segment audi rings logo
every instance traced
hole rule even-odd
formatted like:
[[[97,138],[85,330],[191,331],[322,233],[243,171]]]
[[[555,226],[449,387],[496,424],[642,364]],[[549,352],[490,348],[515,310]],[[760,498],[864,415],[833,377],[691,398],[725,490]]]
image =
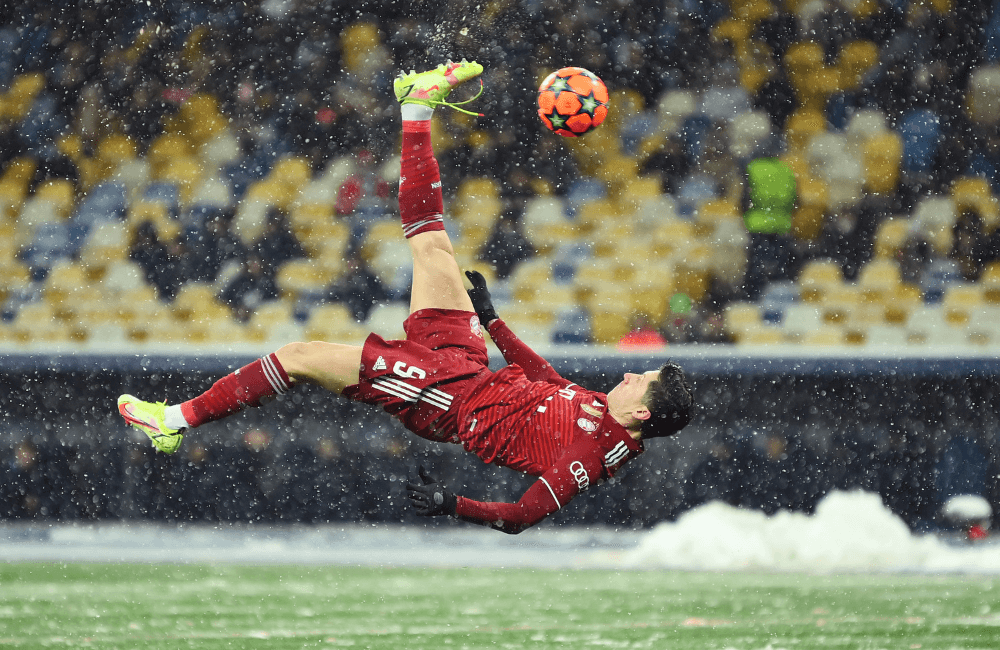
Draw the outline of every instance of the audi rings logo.
[[[579,461],[574,461],[569,467],[569,468],[581,491],[588,489],[590,481],[589,476],[583,464]]]

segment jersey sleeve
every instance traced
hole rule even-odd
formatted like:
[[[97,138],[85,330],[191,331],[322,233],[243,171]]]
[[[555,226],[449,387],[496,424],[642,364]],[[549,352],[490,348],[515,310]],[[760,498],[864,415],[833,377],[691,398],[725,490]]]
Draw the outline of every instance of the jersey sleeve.
[[[517,534],[534,525],[563,507],[578,494],[606,477],[600,454],[592,438],[586,438],[571,445],[555,464],[528,489],[517,503],[481,502],[459,496],[457,500],[456,517],[461,520],[491,527],[509,534]]]
[[[518,338],[501,319],[496,319],[487,326],[488,332],[508,363],[517,365],[522,368],[527,378],[532,381],[540,381],[552,383],[564,386],[572,383],[558,375],[549,363]]]

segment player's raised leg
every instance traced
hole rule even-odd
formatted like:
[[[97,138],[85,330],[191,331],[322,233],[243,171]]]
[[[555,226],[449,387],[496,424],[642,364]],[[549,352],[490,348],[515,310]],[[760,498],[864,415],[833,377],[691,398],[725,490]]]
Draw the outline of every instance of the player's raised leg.
[[[431,145],[431,118],[435,107],[439,105],[454,106],[445,100],[453,88],[480,75],[483,67],[476,62],[445,63],[432,71],[402,75],[394,83],[395,94],[401,105],[402,125],[402,153],[399,195],[400,214],[404,233],[410,245],[413,261],[410,313],[426,308],[474,310],[465,290],[452,245],[443,225],[443,203],[440,173]]]
[[[118,397],[118,410],[127,423],[148,436],[156,448],[167,453],[174,453],[181,444],[185,430],[218,420],[250,407],[255,407],[275,396],[286,393],[296,382],[313,383],[339,394],[348,386],[358,382],[362,347],[315,341],[292,343],[227,375],[216,382],[208,390],[194,398],[177,405],[168,405],[164,402],[147,402],[128,394]]]

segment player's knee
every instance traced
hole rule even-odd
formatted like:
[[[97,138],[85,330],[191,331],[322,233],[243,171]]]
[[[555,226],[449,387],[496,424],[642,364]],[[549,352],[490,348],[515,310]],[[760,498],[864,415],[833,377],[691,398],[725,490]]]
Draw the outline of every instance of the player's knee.
[[[315,377],[311,369],[314,367],[314,361],[318,353],[317,342],[295,342],[284,345],[275,352],[287,375],[295,381],[309,381]]]
[[[442,254],[450,256],[454,256],[454,250],[449,238],[444,231],[432,231],[417,235],[409,239],[414,259],[428,259]]]

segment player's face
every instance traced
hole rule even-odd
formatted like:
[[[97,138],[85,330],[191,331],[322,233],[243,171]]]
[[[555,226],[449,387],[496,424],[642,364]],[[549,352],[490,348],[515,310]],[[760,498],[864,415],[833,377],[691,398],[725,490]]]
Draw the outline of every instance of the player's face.
[[[611,390],[608,394],[609,409],[621,413],[629,413],[639,408],[644,408],[642,400],[645,395],[651,381],[655,381],[658,375],[658,370],[651,370],[641,374],[631,373],[625,373],[622,381]]]

